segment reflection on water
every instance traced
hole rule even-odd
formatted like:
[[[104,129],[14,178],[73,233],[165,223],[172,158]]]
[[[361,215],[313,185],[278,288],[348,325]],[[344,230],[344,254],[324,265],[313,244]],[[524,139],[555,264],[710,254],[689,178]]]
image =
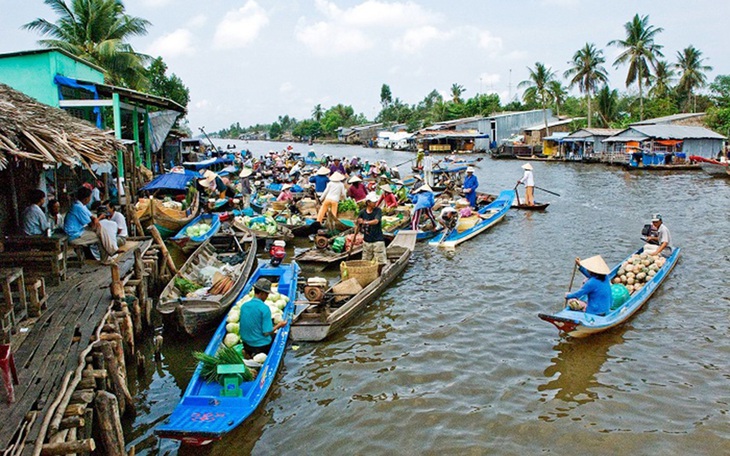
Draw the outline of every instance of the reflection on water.
[[[510,211],[503,222],[450,252],[419,244],[403,277],[340,332],[322,344],[300,344],[287,352],[281,372],[266,401],[252,419],[218,443],[204,449],[178,448],[173,442],[162,442],[160,452],[190,455],[287,454],[557,454],[728,454],[730,403],[728,396],[730,337],[730,287],[726,287],[730,261],[728,202],[730,181],[709,178],[700,173],[631,173],[600,165],[533,163],[537,185],[561,194],[561,198],[541,193],[536,199],[552,203],[545,213]],[[561,339],[554,327],[538,319],[536,313],[554,310],[568,286],[574,258],[600,254],[612,265],[641,245],[638,232],[653,212],[662,213],[676,243],[683,248],[683,257],[666,282],[630,321],[609,332],[584,340]],[[189,351],[203,349],[207,340],[166,336],[162,360],[148,368],[135,387],[139,411],[129,435],[139,455],[159,452],[151,429],[172,411],[189,380],[193,364]],[[522,162],[485,160],[476,168],[481,190],[493,193],[514,187]],[[412,157],[409,153],[315,144],[316,152],[400,163]],[[256,155],[286,145],[252,142],[247,145]],[[297,241],[295,252],[307,245],[307,241]]]

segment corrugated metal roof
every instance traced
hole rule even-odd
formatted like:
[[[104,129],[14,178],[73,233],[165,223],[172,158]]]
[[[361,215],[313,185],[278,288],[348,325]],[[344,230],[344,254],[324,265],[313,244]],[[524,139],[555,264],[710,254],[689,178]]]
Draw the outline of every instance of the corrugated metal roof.
[[[657,118],[649,119],[631,124],[630,126],[635,126],[650,125],[663,124],[690,119],[693,118],[706,116],[704,112],[700,113],[681,113]]]
[[[595,128],[583,128],[571,133],[566,139],[581,139],[594,136],[601,137],[609,137],[614,135],[622,131],[621,129]]]
[[[548,136],[544,137],[543,140],[549,140],[558,141],[563,139],[567,137],[571,133],[565,132],[555,132]]]
[[[639,141],[646,140],[647,138],[684,140],[691,139],[712,139],[723,140],[727,138],[709,129],[702,127],[687,126],[660,124],[662,125],[652,125],[632,126],[605,140],[605,142],[621,142],[638,140]]]
[[[579,118],[572,118],[570,119],[560,120],[556,121],[548,122],[548,128],[568,124]],[[529,127],[524,129],[524,131],[537,131],[541,130],[545,128],[545,124],[544,122],[531,127]]]

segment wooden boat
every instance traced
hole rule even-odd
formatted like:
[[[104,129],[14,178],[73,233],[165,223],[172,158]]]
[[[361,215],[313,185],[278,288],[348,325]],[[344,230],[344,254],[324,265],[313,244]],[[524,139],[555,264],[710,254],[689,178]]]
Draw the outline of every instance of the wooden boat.
[[[514,190],[503,190],[500,194],[498,198],[491,203],[478,210],[479,217],[477,222],[472,226],[460,232],[456,229],[442,233],[432,239],[428,245],[436,246],[453,247],[472,238],[486,230],[503,219],[512,205],[515,195]]]
[[[629,163],[625,165],[625,169],[631,171],[639,170],[660,171],[698,171],[702,169],[699,164],[681,164],[671,165],[673,164],[665,165],[642,165],[640,166]]]
[[[388,262],[383,268],[380,275],[377,279],[349,298],[338,303],[333,299],[329,299],[325,302],[319,302],[300,314],[292,324],[291,331],[291,336],[294,341],[319,341],[323,340],[335,332],[352,319],[354,315],[373,301],[398,277],[402,274],[415,247],[417,232],[409,230],[401,230],[388,247],[387,252]]]
[[[214,236],[221,227],[220,219],[218,214],[212,214],[204,213],[195,218],[186,225],[174,236],[170,240],[179,246],[184,252],[189,253],[196,249],[204,242]],[[186,232],[187,229],[203,221],[212,227],[204,234],[199,236],[188,236]]]
[[[168,238],[174,235],[198,216],[200,211],[199,195],[195,192],[192,198],[190,207],[185,210],[179,210],[168,208],[163,206],[163,201],[154,197],[146,198],[140,198],[136,207],[136,215],[143,227],[153,224],[158,230],[163,238]]]
[[[546,209],[551,203],[545,203],[535,202],[532,206],[525,204],[519,198],[518,193],[515,193],[516,201],[512,203],[512,208],[522,210],[537,211],[541,211]],[[482,206],[490,203],[496,199],[497,195],[486,193],[481,192],[477,192],[477,206],[482,208]]]
[[[240,233],[218,235],[210,238],[200,245],[181,267],[176,275],[167,285],[160,295],[157,310],[163,317],[165,323],[194,337],[218,323],[231,306],[245,284],[256,263],[257,240],[255,235]],[[220,295],[206,295],[195,298],[189,298],[182,295],[175,285],[175,277],[196,281],[200,270],[209,266],[220,268],[225,264],[225,260],[238,255],[245,255],[242,261],[231,268],[228,274],[235,284],[227,293]],[[220,249],[213,245],[213,238],[219,246],[233,247],[233,250]]]
[[[639,310],[667,277],[677,263],[681,248],[676,248],[658,272],[640,289],[634,292],[623,305],[611,311],[605,316],[600,316],[573,310],[567,307],[555,314],[538,314],[539,318],[556,326],[560,332],[576,338],[585,337],[608,330],[623,323]],[[611,270],[608,279],[614,278],[623,261]],[[643,247],[634,253],[640,254],[643,252]]]
[[[237,229],[241,231],[249,231],[256,235],[256,237],[259,239],[288,240],[293,239],[294,235],[290,229],[283,224],[277,223],[277,229],[275,233],[271,234],[265,231],[258,230],[254,230],[242,224],[241,219],[234,218],[232,225]]]
[[[697,163],[701,168],[705,172],[710,175],[714,177],[728,177],[730,174],[730,164],[726,162],[724,163],[717,160],[712,159],[708,159],[700,156],[690,156],[690,160]]]
[[[274,381],[283,358],[290,331],[290,325],[286,325],[277,331],[266,360],[253,381],[242,382],[238,389],[240,396],[234,397],[229,390],[223,396],[221,385],[216,382],[208,382],[201,377],[202,364],[199,363],[181,400],[171,415],[160,424],[154,431],[159,437],[175,439],[191,445],[205,445],[217,440],[243,423],[263,402]],[[258,278],[267,278],[273,283],[278,282],[278,292],[287,296],[289,300],[283,312],[282,318],[289,321],[292,317],[297,291],[299,268],[296,262],[273,267],[268,263],[257,268],[237,297],[239,299],[244,298]],[[226,334],[226,320],[223,319],[204,352],[213,357],[218,350]]]

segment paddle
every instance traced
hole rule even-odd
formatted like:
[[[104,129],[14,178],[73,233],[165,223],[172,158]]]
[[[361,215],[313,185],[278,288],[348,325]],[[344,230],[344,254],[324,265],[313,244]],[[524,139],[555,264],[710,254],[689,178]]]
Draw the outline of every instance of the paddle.
[[[555,192],[553,192],[549,190],[539,187],[535,186],[534,188],[538,189],[547,193],[560,197],[561,195]]]
[[[355,244],[356,243],[357,235],[359,231],[360,224],[356,222],[352,240],[350,247],[348,250],[347,257],[346,255],[345,261],[347,261],[350,257]]]
[[[405,164],[413,161],[416,158],[412,158],[408,160],[401,163],[395,165],[394,167],[396,168]]]
[[[519,207],[521,204],[518,191],[518,189],[517,191],[519,184],[517,184],[514,188],[517,201]]]
[[[576,261],[573,268],[571,279],[569,285],[568,292],[569,294],[572,289],[572,285],[573,285],[577,269],[578,269],[578,262]],[[563,305],[563,309],[567,304],[568,298],[565,298],[565,304]]]

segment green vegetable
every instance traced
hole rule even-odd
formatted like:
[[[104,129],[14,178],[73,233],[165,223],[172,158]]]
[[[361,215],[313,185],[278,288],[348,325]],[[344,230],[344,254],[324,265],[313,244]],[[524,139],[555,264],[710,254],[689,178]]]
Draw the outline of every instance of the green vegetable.
[[[338,203],[338,212],[358,211],[358,206],[354,199],[350,198],[348,198]]]
[[[214,357],[201,352],[193,352],[193,357],[203,365],[201,374],[205,381],[222,383],[217,373],[217,365],[236,364],[245,366],[243,356],[237,348],[224,346],[219,349]],[[244,381],[251,381],[255,378],[250,370],[246,367],[243,377]]]
[[[198,284],[181,277],[176,277],[174,281],[175,286],[184,296],[199,289],[203,287]]]

